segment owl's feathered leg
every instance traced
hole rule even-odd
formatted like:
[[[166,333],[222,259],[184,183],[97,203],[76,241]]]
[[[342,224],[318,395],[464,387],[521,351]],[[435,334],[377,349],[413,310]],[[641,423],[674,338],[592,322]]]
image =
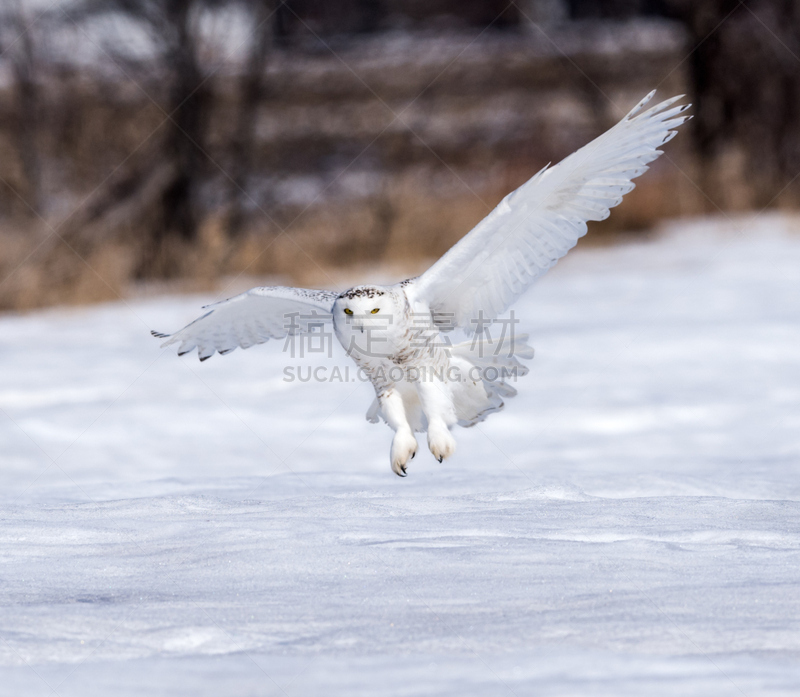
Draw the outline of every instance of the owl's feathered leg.
[[[403,399],[398,390],[390,389],[378,395],[381,411],[387,423],[395,432],[390,452],[391,466],[393,471],[399,476],[403,477],[407,474],[406,467],[409,460],[414,457],[417,449],[417,441],[407,419]]]
[[[448,428],[457,422],[451,391],[445,381],[433,378],[432,379],[422,380],[416,383],[417,389],[422,407],[428,423],[427,433],[429,450],[439,462],[455,453],[456,443]]]

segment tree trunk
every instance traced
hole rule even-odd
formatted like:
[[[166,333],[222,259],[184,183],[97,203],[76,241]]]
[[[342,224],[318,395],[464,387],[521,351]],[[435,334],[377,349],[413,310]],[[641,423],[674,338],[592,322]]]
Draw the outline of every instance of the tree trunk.
[[[191,11],[195,0],[174,0],[164,3],[164,11],[166,39],[165,66],[171,77],[166,109],[170,116],[164,146],[164,159],[174,166],[174,177],[165,188],[161,197],[161,220],[154,227],[140,266],[140,276],[173,276],[181,272],[172,249],[181,244],[191,244],[197,240],[201,213],[198,189],[207,168],[207,156],[205,152],[205,134],[210,98],[198,64],[197,53],[191,25]]]
[[[41,214],[41,171],[37,140],[39,97],[36,79],[34,40],[24,12],[20,6],[16,15],[16,24],[20,37],[13,51],[12,63],[16,90],[17,112],[17,145],[25,183],[24,199],[32,215],[37,216]]]
[[[253,169],[256,127],[259,108],[265,97],[264,78],[269,52],[274,33],[273,18],[273,0],[256,0],[250,4],[253,6],[253,24],[255,32],[251,39],[250,51],[243,75],[241,79],[237,121],[230,148],[230,183],[228,195],[228,235],[232,238],[239,237],[246,222],[245,207],[248,198],[247,189],[248,184],[247,180]]]
[[[800,39],[800,10],[795,0],[750,1],[746,7],[736,0],[672,0],[672,6],[686,25],[690,33],[692,96],[695,117],[692,130],[705,172],[704,176],[707,193],[724,205],[733,203],[725,199],[726,155],[742,155],[745,166],[738,176],[745,179],[741,184],[751,192],[751,204],[762,206],[772,204],[776,193],[788,185],[800,172]]]

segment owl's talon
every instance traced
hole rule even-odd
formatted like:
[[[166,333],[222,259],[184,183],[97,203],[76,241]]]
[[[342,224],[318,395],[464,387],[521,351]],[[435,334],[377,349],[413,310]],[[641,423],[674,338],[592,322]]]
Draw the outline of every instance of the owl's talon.
[[[434,457],[441,463],[445,459],[449,457],[455,452],[456,446],[455,440],[446,425],[441,422],[433,422],[429,425],[428,432],[428,442],[429,448]]]
[[[410,429],[402,429],[396,433],[392,443],[391,454],[391,463],[392,469],[398,476],[405,477],[407,474],[407,464],[415,455],[417,448],[417,441]]]

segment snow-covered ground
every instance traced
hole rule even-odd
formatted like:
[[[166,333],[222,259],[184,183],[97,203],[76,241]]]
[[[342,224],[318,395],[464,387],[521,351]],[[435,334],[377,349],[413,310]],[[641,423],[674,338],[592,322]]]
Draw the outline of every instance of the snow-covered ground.
[[[286,365],[344,365],[344,357],[291,360],[280,342],[204,362],[160,350],[148,330],[182,327],[209,298],[169,298],[0,318],[0,511],[0,693],[10,695],[703,695],[797,695],[800,681],[800,221],[767,215],[755,221],[701,221],[677,226],[654,241],[574,251],[514,308],[538,353],[507,410],[470,430],[457,429],[457,456],[440,465],[422,448],[403,481],[389,471],[390,430],[363,419],[372,395],[364,383],[282,381]]]

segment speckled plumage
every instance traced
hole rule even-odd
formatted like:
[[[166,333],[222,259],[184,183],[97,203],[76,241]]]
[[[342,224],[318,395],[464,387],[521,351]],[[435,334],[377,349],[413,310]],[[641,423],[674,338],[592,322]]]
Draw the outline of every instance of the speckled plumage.
[[[386,292],[374,286],[358,286],[342,292],[339,296],[339,298],[347,299],[364,298],[371,298],[383,296]]]
[[[533,357],[524,337],[507,337],[501,351],[485,357],[470,341],[452,345],[445,338],[456,327],[471,335],[501,314],[587,232],[587,221],[604,219],[634,186],[632,180],[647,171],[647,164],[661,154],[659,147],[670,140],[687,117],[682,114],[688,106],[673,106],[679,96],[644,110],[654,93],[650,93],[617,125],[551,169],[547,167],[505,198],[486,218],[422,275],[391,286],[357,286],[341,293],[280,287],[257,288],[211,307],[207,313],[172,336],[152,332],[168,345],[179,342],[179,354],[197,348],[201,360],[268,340],[312,331],[314,327],[332,322],[334,332],[347,353],[370,378],[377,396],[366,416],[373,422],[382,418],[395,432],[390,454],[392,470],[403,477],[418,447],[414,432],[426,432],[430,450],[439,461],[455,452],[455,442],[450,431],[455,424],[470,426],[503,407],[503,399],[517,393],[500,371],[511,371],[515,377],[527,372],[518,359]]]

